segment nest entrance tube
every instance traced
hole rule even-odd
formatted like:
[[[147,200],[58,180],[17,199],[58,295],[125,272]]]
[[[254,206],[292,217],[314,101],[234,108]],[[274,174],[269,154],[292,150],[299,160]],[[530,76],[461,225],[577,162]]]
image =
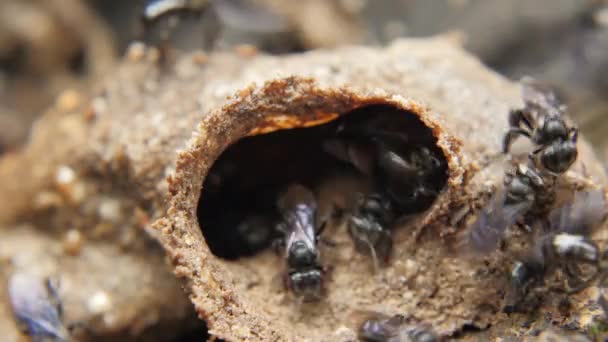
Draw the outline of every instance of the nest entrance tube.
[[[327,176],[354,169],[367,177],[378,178],[377,161],[381,145],[399,146],[393,151],[398,154],[412,149],[427,148],[439,161],[431,178],[427,175],[424,181],[435,195],[423,198],[404,210],[411,214],[428,209],[441,190],[445,187],[448,178],[446,158],[439,147],[431,129],[424,124],[415,113],[385,104],[373,104],[357,108],[328,123],[306,128],[293,128],[242,138],[224,151],[213,165],[204,181],[197,211],[198,221],[211,252],[218,257],[229,260],[253,255],[271,245],[273,240],[278,237],[275,227],[279,220],[276,204],[279,195],[289,184],[298,183],[315,190]],[[347,144],[363,145],[374,165],[368,175],[356,167],[353,162],[339,157],[328,149],[328,144],[336,141]],[[385,179],[374,179],[374,183],[383,184]]]

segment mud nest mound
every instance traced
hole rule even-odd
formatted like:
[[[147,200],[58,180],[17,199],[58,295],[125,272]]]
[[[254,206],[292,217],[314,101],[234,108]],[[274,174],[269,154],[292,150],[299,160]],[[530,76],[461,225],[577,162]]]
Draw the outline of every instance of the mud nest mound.
[[[4,157],[0,165],[0,179],[27,179],[27,182],[0,182],[0,192],[10,200],[0,210],[2,227],[15,227],[25,222],[54,240],[65,238],[67,229],[78,230],[90,245],[118,243],[123,252],[148,261],[161,276],[168,266],[149,256],[162,254],[155,241],[159,242],[175,274],[188,295],[199,317],[206,321],[211,335],[228,340],[304,340],[325,341],[348,340],[356,335],[360,313],[402,314],[413,322],[428,324],[441,336],[453,335],[467,327],[484,328],[511,320],[499,311],[506,284],[504,260],[492,257],[474,263],[452,254],[451,238],[461,232],[481,197],[502,181],[504,164],[490,162],[500,151],[501,137],[507,129],[506,113],[512,108],[521,106],[518,86],[490,71],[446,37],[426,40],[403,40],[381,49],[351,47],[280,57],[236,53],[194,54],[181,57],[168,69],[158,67],[155,52],[136,44],[118,70],[91,96],[67,93],[39,122],[30,143],[22,152]],[[249,217],[263,213],[262,220],[274,218],[278,194],[289,184],[300,183],[313,191],[321,213],[331,213],[332,204],[346,205],[355,194],[377,186],[373,177],[327,151],[326,144],[347,127],[374,128],[406,138],[403,149],[426,148],[437,161],[437,169],[422,180],[431,191],[417,203],[399,208],[400,219],[393,230],[393,250],[388,264],[375,271],[369,256],[357,252],[344,225],[333,219],[322,235],[331,243],[318,245],[322,263],[328,269],[324,284],[327,292],[320,302],[300,303],[282,283],[286,260],[270,248],[276,233],[272,228],[253,234],[241,225]],[[605,176],[587,144],[579,140],[579,159],[569,172],[596,184],[605,183]],[[188,326],[184,306],[179,302],[180,315],[157,315],[145,325],[151,331],[169,320],[177,331]],[[120,209],[115,216],[83,210],[109,199]],[[98,336],[108,330],[107,322],[76,314],[72,315],[94,325]],[[162,299],[139,311],[166,312],[166,303]],[[70,186],[56,173],[71,169]],[[77,312],[83,304],[76,299],[65,311]],[[86,196],[73,189],[74,183],[83,183]],[[58,142],[49,152],[49,141]],[[120,326],[128,326],[129,316]],[[152,281],[144,284],[155,289]]]

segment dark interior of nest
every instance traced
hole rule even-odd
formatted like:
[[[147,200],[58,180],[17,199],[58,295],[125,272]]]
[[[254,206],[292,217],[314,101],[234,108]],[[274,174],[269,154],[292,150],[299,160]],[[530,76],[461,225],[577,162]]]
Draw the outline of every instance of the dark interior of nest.
[[[373,104],[355,109],[326,124],[307,128],[296,128],[243,138],[227,148],[213,165],[204,181],[197,211],[198,220],[207,243],[213,254],[221,258],[232,260],[253,255],[271,246],[273,241],[281,236],[275,228],[281,217],[277,207],[277,198],[290,184],[301,184],[318,194],[317,188],[325,178],[340,172],[353,172],[369,179],[373,187],[390,191],[405,189],[406,197],[413,184],[422,184],[430,191],[410,202],[399,208],[399,215],[420,213],[429,208],[447,182],[447,165],[445,156],[436,144],[436,140],[431,131],[414,113],[385,104]],[[409,169],[396,175],[381,167],[378,156],[388,151],[403,157]],[[420,166],[416,152],[426,150],[435,163],[431,172],[422,173],[417,170]]]

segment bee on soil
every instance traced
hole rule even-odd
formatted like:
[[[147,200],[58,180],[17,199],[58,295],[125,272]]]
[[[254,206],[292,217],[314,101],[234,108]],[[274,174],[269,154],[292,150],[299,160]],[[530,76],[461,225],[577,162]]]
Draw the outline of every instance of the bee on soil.
[[[495,250],[504,236],[507,229],[523,217],[526,213],[546,210],[549,204],[553,203],[554,197],[554,176],[548,178],[541,174],[535,169],[533,163],[527,164],[518,164],[515,169],[508,172],[505,177],[503,189],[499,191],[481,211],[476,219],[469,228],[466,245],[476,252],[481,253],[488,253]]]
[[[339,160],[349,163],[362,173],[371,176],[375,181],[379,190],[386,193],[400,213],[415,213],[423,211],[431,205],[441,190],[437,180],[445,176],[447,166],[445,160],[438,151],[433,150],[424,144],[411,141],[406,134],[369,128],[355,128],[347,129],[340,127],[337,139],[329,140],[324,143],[324,150]]]
[[[22,273],[15,273],[10,276],[8,283],[8,292],[13,312],[17,321],[23,332],[32,337],[32,340],[41,342],[46,341],[66,342],[70,340],[70,334],[69,330],[63,323],[63,314],[62,305],[55,285],[48,279],[44,280],[38,277]]]
[[[577,128],[567,123],[565,119],[566,108],[557,98],[553,92],[529,78],[522,79],[523,87],[523,94],[524,108],[510,111],[509,116],[510,129],[505,135],[503,142],[503,153],[508,153],[512,143],[517,137],[524,136],[530,139],[536,148],[531,155],[544,168],[552,173],[560,174],[566,171],[575,161],[577,157]]]
[[[602,271],[601,261],[602,257],[596,244],[588,237],[593,231],[605,218],[607,211],[604,193],[598,190],[576,192],[573,200],[551,211],[547,228],[537,240],[523,262],[516,262],[511,273],[511,286],[505,307],[505,311],[510,312],[516,311],[532,288],[540,285],[544,280],[544,276],[556,270],[560,270],[565,276],[566,280],[565,289],[566,293],[575,293],[587,287]]]
[[[515,261],[509,274],[509,286],[506,293],[503,309],[505,313],[523,312],[528,308],[533,308],[537,306],[540,299],[536,296],[531,296],[531,291],[544,281],[543,280],[545,270],[543,265],[530,260],[523,261]]]
[[[429,329],[420,325],[408,323],[404,316],[400,315],[395,315],[391,317],[380,315],[374,315],[363,322],[359,329],[358,336],[362,341],[371,342],[434,342],[439,340],[436,334]]]
[[[355,248],[360,252],[370,254],[372,257],[375,269],[377,270],[381,264],[386,264],[391,255],[393,244],[391,226],[395,218],[392,206],[389,200],[384,196],[378,193],[373,193],[366,196],[361,195],[358,200],[354,212],[348,219],[348,231],[355,244]]]
[[[278,228],[284,235],[283,244],[285,248],[285,256],[287,263],[287,277],[286,282],[287,288],[291,289],[296,297],[304,301],[311,301],[320,299],[323,294],[323,281],[324,271],[319,261],[319,253],[316,246],[317,240],[325,225],[321,225],[317,231],[316,217],[317,207],[313,192],[301,185],[295,184],[290,186],[279,198],[278,207],[282,217],[282,222],[278,224]]]

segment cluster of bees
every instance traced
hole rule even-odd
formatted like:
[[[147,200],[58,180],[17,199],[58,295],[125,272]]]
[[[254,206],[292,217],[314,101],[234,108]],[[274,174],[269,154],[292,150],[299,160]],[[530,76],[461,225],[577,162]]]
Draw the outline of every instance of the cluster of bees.
[[[481,254],[487,254],[497,249],[504,238],[508,229],[518,223],[531,238],[530,246],[513,265],[510,274],[510,286],[505,299],[504,311],[508,313],[527,310],[535,301],[534,290],[540,288],[546,276],[559,270],[565,278],[563,289],[568,293],[574,293],[587,287],[601,272],[602,255],[590,237],[606,216],[606,205],[604,192],[599,189],[587,189],[573,192],[571,200],[555,208],[557,196],[557,184],[577,158],[577,129],[566,121],[565,115],[566,107],[559,102],[553,92],[529,78],[523,78],[524,108],[509,112],[510,128],[503,140],[503,153],[508,154],[514,139],[520,136],[528,137],[535,149],[528,154],[525,161],[517,163],[505,174],[504,185],[481,211],[470,227],[466,239],[468,249]]]
[[[344,212],[342,208],[336,208],[336,213],[344,219],[355,249],[371,257],[375,269],[388,264],[393,246],[392,230],[398,217],[427,209],[441,190],[433,186],[441,176],[445,176],[445,158],[435,151],[413,141],[409,136],[383,128],[383,119],[367,121],[364,125],[340,125],[335,135],[324,142],[324,148],[327,153],[350,166],[363,175],[371,177],[374,189],[366,194],[358,193],[353,207]],[[281,218],[277,226],[282,235],[276,245],[280,247],[286,262],[286,286],[300,302],[320,300],[326,290],[323,285],[325,273],[317,247],[328,219],[318,216],[315,196],[311,190],[300,184],[291,184],[278,197],[277,205]],[[415,325],[406,324],[406,320],[403,316],[385,317],[379,316],[364,322],[360,329],[360,338],[367,341],[401,341],[398,336],[419,341],[435,341],[435,335],[428,330]]]
[[[348,209],[336,207],[332,216],[344,216],[347,223],[347,229],[356,249],[360,252],[370,255],[376,269],[389,261],[393,244],[391,230],[396,219],[406,213],[418,212],[428,207],[440,190],[432,186],[435,179],[445,172],[445,159],[424,146],[403,143],[409,138],[394,132],[373,129],[383,122],[379,120],[366,122],[365,126],[344,124],[339,126],[335,135],[324,142],[324,148],[327,153],[355,169],[363,175],[371,177],[373,181],[373,190],[367,193],[358,193],[353,207]],[[282,236],[276,245],[281,247],[285,256],[287,273],[286,285],[299,300],[306,301],[320,300],[323,296],[323,279],[325,271],[321,264],[317,244],[330,217],[319,217],[315,196],[311,190],[300,184],[291,184],[278,196],[277,205],[280,217],[277,229]]]

